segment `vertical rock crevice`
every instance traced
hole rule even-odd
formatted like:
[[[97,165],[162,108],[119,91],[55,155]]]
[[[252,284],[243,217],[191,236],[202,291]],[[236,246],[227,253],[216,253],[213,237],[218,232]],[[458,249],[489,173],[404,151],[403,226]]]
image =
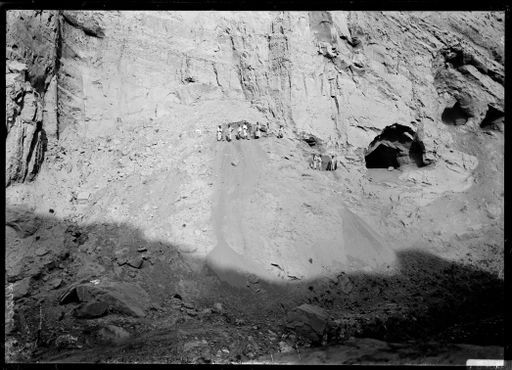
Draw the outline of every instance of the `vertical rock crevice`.
[[[20,10],[12,10],[7,13],[8,22],[6,41],[8,46],[6,76],[6,126],[7,130],[6,143],[6,187],[15,182],[31,181],[35,179],[43,163],[48,143],[46,128],[50,128],[50,137],[56,140],[58,136],[58,119],[56,115],[56,109],[57,99],[55,74],[58,67],[58,48],[60,35],[59,26],[59,13],[55,11],[41,11],[37,12]]]
[[[285,14],[280,14],[271,22],[271,31],[268,37],[269,59],[269,68],[271,96],[277,109],[277,117],[287,123],[292,122],[291,103],[291,62],[289,42],[288,38],[286,34],[290,29],[290,22],[289,17]]]

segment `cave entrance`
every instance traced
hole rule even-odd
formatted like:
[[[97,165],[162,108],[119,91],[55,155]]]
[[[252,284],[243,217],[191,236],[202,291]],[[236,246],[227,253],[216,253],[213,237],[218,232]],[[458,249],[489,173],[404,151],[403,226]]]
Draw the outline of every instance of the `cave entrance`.
[[[416,139],[412,141],[409,151],[409,155],[410,161],[411,163],[415,163],[417,167],[422,167],[426,165],[423,159],[424,158],[425,148],[423,142]]]
[[[465,56],[462,50],[455,48],[448,48],[441,51],[441,53],[444,57],[445,61],[446,62],[451,64],[453,68],[458,68],[466,64]]]
[[[486,129],[502,131],[503,130],[504,120],[505,115],[504,112],[488,104],[488,109],[486,115],[482,121],[480,125],[481,128]]]
[[[366,168],[387,168],[389,167],[398,168],[400,165],[398,161],[399,150],[389,145],[379,143],[377,147],[368,155],[365,157],[366,163]]]
[[[403,165],[414,164],[419,168],[425,165],[423,158],[425,151],[424,144],[417,138],[413,129],[409,127],[395,123],[395,124],[385,127],[381,133],[371,142],[365,154],[366,168],[390,168],[388,167],[398,168]]]
[[[442,116],[442,120],[445,124],[454,125],[461,125],[465,124],[470,117],[470,114],[461,106],[459,102],[456,102],[452,107],[448,107],[443,111]]]
[[[320,147],[322,143],[322,142],[319,138],[312,134],[308,134],[304,132],[303,132],[301,136],[302,141],[304,141],[309,147],[313,148]]]
[[[316,139],[315,138],[311,136],[312,137],[306,137],[302,139],[311,147],[316,147],[318,143]]]

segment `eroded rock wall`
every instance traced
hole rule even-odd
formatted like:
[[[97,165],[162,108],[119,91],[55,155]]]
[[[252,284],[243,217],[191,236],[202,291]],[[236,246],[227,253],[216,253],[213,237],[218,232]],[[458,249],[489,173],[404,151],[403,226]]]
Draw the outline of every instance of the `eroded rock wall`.
[[[42,128],[49,137],[56,137],[70,128],[74,136],[77,130],[92,136],[104,134],[118,125],[139,123],[171,114],[180,105],[199,105],[217,99],[250,102],[251,106],[275,124],[283,123],[289,132],[312,134],[322,139],[327,148],[357,153],[358,161],[364,162],[362,152],[383,128],[394,123],[404,124],[423,132],[426,157],[432,162],[443,158],[443,146],[451,141],[444,132],[441,117],[444,109],[458,102],[464,106],[473,122],[481,123],[490,105],[503,111],[503,38],[495,37],[503,32],[502,15],[496,13],[315,12],[173,12],[9,11],[7,57],[27,64],[27,81],[39,93],[44,112]]]
[[[206,251],[212,244],[213,236],[207,233],[193,234],[192,228],[177,227],[171,231],[167,222],[182,226],[192,209],[202,211],[201,229],[207,229],[215,173],[213,131],[218,124],[240,121],[270,123],[271,131],[284,124],[285,137],[308,143],[324,154],[335,152],[351,172],[353,197],[363,197],[367,185],[365,156],[375,138],[394,123],[411,128],[424,169],[402,174],[402,178],[424,183],[422,206],[449,191],[463,192],[474,184],[473,174],[480,160],[474,153],[457,146],[450,121],[445,119],[447,107],[466,117],[458,121],[470,130],[482,131],[480,125],[490,112],[501,120],[497,128],[504,123],[503,15],[498,12],[406,12],[130,12],[64,11],[60,13],[17,12],[9,13],[8,58],[26,64],[26,73],[8,70],[12,100],[8,98],[7,184],[32,179],[43,164],[42,158],[52,158],[50,167],[41,181],[41,193],[56,192],[55,198],[74,199],[69,190],[102,194],[94,189],[111,188],[113,181],[121,188],[127,176],[151,175],[168,188],[171,180],[161,174],[181,173],[175,187],[199,195],[187,197],[180,212],[166,208],[158,236],[179,235],[172,242],[201,243]],[[117,201],[104,196],[101,201],[113,216],[139,217],[134,223],[146,223],[146,215],[132,212],[120,199],[122,212],[109,204]],[[283,148],[268,148],[269,157],[277,150],[294,150],[290,141]],[[32,38],[30,28],[47,35],[44,39]],[[418,193],[401,194],[417,204]],[[304,158],[296,171],[308,167]],[[157,203],[162,203],[158,192],[152,195]],[[76,211],[66,203],[70,215]],[[98,207],[97,214],[108,215]]]
[[[49,136],[51,140],[57,137],[58,127],[55,104],[57,97],[55,76],[58,60],[58,11],[21,11],[9,10],[7,14],[6,65],[6,187],[13,182],[20,182],[33,180],[37,174],[42,164],[48,141]]]

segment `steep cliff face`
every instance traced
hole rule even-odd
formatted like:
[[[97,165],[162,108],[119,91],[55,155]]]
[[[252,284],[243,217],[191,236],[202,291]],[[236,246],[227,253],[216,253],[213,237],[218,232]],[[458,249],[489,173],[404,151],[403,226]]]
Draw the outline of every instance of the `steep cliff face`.
[[[43,161],[48,139],[52,148],[38,186],[52,186],[52,193],[73,200],[73,193],[90,192],[98,201],[87,210],[89,222],[111,219],[132,220],[154,236],[179,244],[205,257],[220,238],[214,229],[232,227],[242,231],[240,238],[226,243],[243,255],[253,253],[261,247],[241,247],[243,239],[259,245],[274,244],[258,231],[289,220],[296,206],[277,207],[296,173],[293,169],[288,175],[275,161],[280,152],[300,150],[296,165],[307,169],[311,150],[339,155],[351,177],[343,180],[341,199],[368,214],[368,205],[353,202],[369,190],[366,167],[405,166],[400,178],[422,186],[400,188],[401,208],[410,210],[434,201],[448,192],[463,192],[471,186],[479,158],[454,144],[452,125],[478,131],[490,109],[492,117],[503,117],[503,26],[499,13],[304,12],[43,12],[9,11],[8,58],[26,63],[26,76],[11,62],[8,77],[8,160],[7,183],[34,179]],[[255,214],[276,204],[275,221],[261,223],[258,228],[215,224],[210,221],[219,210],[218,192],[225,192],[225,185],[210,186],[217,176],[230,176],[217,157],[221,156],[254,162],[254,173],[274,173],[285,182],[255,197]],[[240,120],[268,122],[272,130],[283,124],[288,145],[237,143],[238,152],[218,148],[224,144],[214,144],[214,126]],[[163,186],[143,201],[158,204],[169,194],[186,194],[181,207],[171,199],[161,218],[147,222],[147,213],[134,214],[119,197],[120,190],[130,187],[134,200],[147,190],[137,178],[147,176]],[[406,146],[398,148],[389,134],[385,141],[377,136],[396,122],[409,131]],[[256,176],[242,202],[264,189],[266,185]],[[74,216],[77,210],[71,203],[62,203],[61,215]],[[299,227],[294,231],[305,230],[304,240],[315,231],[311,223]],[[182,220],[193,218],[194,227],[184,230]],[[244,215],[242,224],[259,224]],[[317,242],[312,240],[303,246],[308,249]],[[268,246],[270,256],[278,247]],[[49,196],[48,203],[55,202],[55,196]],[[338,245],[338,241],[330,240],[325,243]]]
[[[19,217],[10,221],[8,263],[9,277],[32,280],[19,266],[35,252],[35,246],[57,240],[51,247],[69,249],[74,261],[69,265],[75,281],[99,277],[141,284],[154,302],[178,292],[197,297],[210,297],[221,284],[205,272],[212,270],[221,281],[259,293],[266,290],[258,281],[289,287],[333,278],[339,289],[346,273],[371,273],[383,279],[403,272],[403,250],[427,251],[445,259],[484,268],[502,277],[503,215],[504,45],[503,12],[193,12],[9,11],[7,29],[7,148],[6,181],[8,206],[42,217],[49,226],[39,234],[23,232]],[[226,132],[228,124],[243,121],[250,125],[251,140],[215,141],[218,124]],[[308,299],[343,309],[343,299],[361,294],[375,295],[362,281],[360,289],[350,286],[334,303],[312,289]],[[323,155],[323,170],[331,154],[341,161],[336,171],[313,171],[310,162],[314,153]],[[407,290],[430,289],[422,281],[440,278],[427,272]],[[258,140],[251,135],[257,122],[269,126]],[[426,270],[442,265],[425,258]],[[80,226],[80,232],[62,226],[67,223]],[[285,138],[275,137],[282,124]]]
[[[8,57],[26,60],[29,64],[28,78],[39,93],[49,92],[62,98],[58,108],[60,131],[86,129],[91,135],[104,134],[117,125],[145,121],[172,114],[176,106],[193,104],[200,105],[213,100],[249,101],[251,108],[267,120],[282,122],[297,135],[304,133],[316,135],[330,148],[364,149],[380,130],[396,122],[425,129],[426,155],[433,160],[444,157],[438,151],[448,139],[441,118],[442,113],[458,102],[474,122],[481,122],[490,106],[503,112],[503,46],[502,25],[493,14],[424,13],[420,15],[399,13],[297,12],[226,13],[220,12],[172,13],[160,12],[125,13],[119,12],[41,12],[33,16],[29,12],[10,12]],[[58,83],[50,84],[58,60]],[[27,34],[33,30],[44,42]],[[52,106],[57,105],[56,98],[48,97]]]
[[[44,154],[47,147],[48,136],[52,139],[56,134],[56,83],[54,78],[58,61],[58,17],[56,11],[8,11],[7,15],[6,58],[6,127],[7,131],[6,148],[6,183],[7,187],[11,182],[20,182],[33,180],[37,174],[44,159]]]

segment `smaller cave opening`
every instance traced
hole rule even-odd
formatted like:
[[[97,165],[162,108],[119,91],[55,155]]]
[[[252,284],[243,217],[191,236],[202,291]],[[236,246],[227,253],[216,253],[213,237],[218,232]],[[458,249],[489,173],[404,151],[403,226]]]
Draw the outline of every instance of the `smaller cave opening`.
[[[322,141],[318,138],[312,135],[303,135],[302,140],[306,143],[311,147],[314,148],[320,146],[321,142]]]
[[[417,167],[422,167],[426,165],[425,160],[424,162],[425,147],[423,142],[419,140],[415,139],[411,144],[409,151],[409,158],[411,163],[415,163]]]
[[[75,303],[81,302],[76,288],[75,288],[70,291],[64,294],[60,301],[60,304]]]
[[[303,140],[311,147],[315,147],[317,145],[317,141],[313,138],[312,137],[308,138],[304,138]]]
[[[501,64],[504,64],[504,58],[502,52],[501,52],[495,48],[492,48],[491,51],[492,56],[495,61]]]
[[[502,128],[504,123],[504,119],[505,115],[504,112],[496,108],[491,105],[488,105],[488,109],[485,116],[480,125],[481,128],[486,129],[502,131]]]
[[[356,36],[355,36],[348,40],[350,45],[351,46],[356,49],[360,49],[362,46],[362,42],[360,38]]]
[[[33,87],[39,94],[43,95],[45,91],[46,87],[46,76],[43,74],[39,74],[32,72],[29,71],[28,75],[28,79]]]
[[[449,48],[442,51],[442,54],[446,62],[451,64],[453,68],[457,69],[457,68],[461,67],[466,64],[465,56],[463,51],[459,49],[455,48]]]
[[[445,124],[452,125],[462,125],[466,124],[468,120],[471,116],[461,105],[458,101],[451,107],[445,108],[441,116],[442,120]]]

